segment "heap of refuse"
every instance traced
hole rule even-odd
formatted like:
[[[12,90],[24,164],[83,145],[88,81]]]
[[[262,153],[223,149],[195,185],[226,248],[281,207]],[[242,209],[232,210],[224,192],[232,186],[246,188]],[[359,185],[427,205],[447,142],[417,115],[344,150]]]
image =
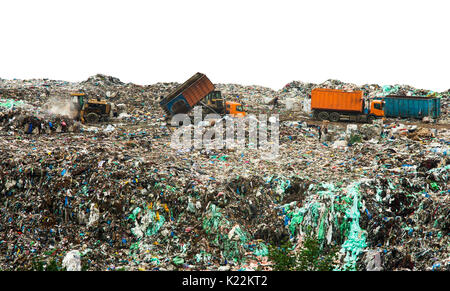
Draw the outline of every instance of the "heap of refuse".
[[[9,95],[0,96],[0,270],[31,269],[34,262],[57,262],[61,269],[82,270],[271,270],[274,264],[268,259],[269,246],[278,246],[288,239],[293,243],[293,252],[300,249],[306,236],[311,235],[319,241],[321,248],[337,247],[336,270],[450,270],[449,246],[450,220],[449,159],[450,133],[447,124],[408,123],[397,120],[377,121],[372,124],[329,123],[328,132],[318,139],[317,122],[291,115],[289,120],[280,121],[279,156],[274,160],[263,159],[256,148],[210,150],[193,148],[183,150],[170,148],[172,131],[156,101],[177,83],[159,83],[148,86],[126,84],[115,78],[98,75],[83,82],[84,89],[90,92],[100,92],[118,104],[124,104],[125,113],[108,124],[84,125],[63,116],[46,112],[43,107],[51,97],[78,89],[81,84],[46,80],[22,81],[1,79],[0,83]],[[251,111],[253,103],[257,104],[255,112],[269,112],[263,100],[287,93],[263,87],[219,84],[225,95],[245,103]],[[20,121],[32,117],[39,118],[39,126],[28,128]],[[51,85],[50,96],[31,93],[44,85]],[[307,94],[311,87],[297,83],[284,88],[309,88],[299,92]],[[330,81],[330,85],[343,86],[342,82]],[[49,122],[57,128],[50,130]],[[22,92],[13,97],[11,92]]]
[[[350,83],[345,83],[338,80],[330,79],[319,84],[300,82],[302,81],[294,81],[285,85],[281,92],[287,93],[292,91],[297,92],[301,95],[305,95],[310,94],[311,90],[317,88],[323,88],[347,90],[359,90],[363,91],[365,96],[369,98],[389,95],[412,96],[428,96],[434,94],[448,96],[448,91],[440,93],[424,89],[418,89],[408,85],[386,85],[382,86],[377,84],[370,84],[358,85]]]

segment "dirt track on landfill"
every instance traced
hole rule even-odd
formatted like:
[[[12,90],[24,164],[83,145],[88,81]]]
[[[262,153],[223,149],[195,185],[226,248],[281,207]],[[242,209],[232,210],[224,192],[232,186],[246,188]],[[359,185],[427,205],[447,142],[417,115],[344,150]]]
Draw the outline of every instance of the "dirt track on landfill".
[[[450,124],[432,123],[426,123],[418,121],[409,121],[389,119],[384,121],[384,124],[389,124],[397,122],[407,125],[415,125],[426,128],[443,129],[450,129]],[[300,121],[298,120],[304,121],[309,125],[321,125],[324,121],[316,120],[312,119],[308,117],[298,116],[294,117],[293,115],[280,115],[280,121]],[[340,122],[327,122],[330,124],[341,127],[345,127],[353,122],[347,121],[342,121]],[[356,123],[359,124],[365,124],[363,123]]]

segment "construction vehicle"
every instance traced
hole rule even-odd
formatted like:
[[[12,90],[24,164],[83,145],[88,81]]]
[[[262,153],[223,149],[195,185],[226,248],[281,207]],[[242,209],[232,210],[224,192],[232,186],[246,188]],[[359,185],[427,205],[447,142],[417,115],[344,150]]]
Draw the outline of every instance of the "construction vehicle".
[[[101,121],[106,121],[110,118],[112,111],[112,104],[106,101],[99,98],[93,99],[94,98],[88,99],[87,94],[82,92],[78,93],[72,93],[73,103],[77,111],[77,120],[79,120],[83,123],[95,123]]]
[[[201,105],[205,108],[206,113],[228,114],[237,117],[242,117],[246,115],[241,104],[237,102],[224,101],[220,91],[214,91],[215,88],[211,81],[203,73],[196,73],[196,74],[179,86],[168,95],[160,100],[159,104],[166,114],[166,117],[169,118],[179,113],[187,114],[192,110],[194,106]]]
[[[337,122],[343,119],[357,122],[366,121],[370,123],[375,119],[384,117],[384,100],[372,100],[371,102],[365,102],[363,91],[349,91],[333,89],[316,88],[311,91],[311,110],[315,119],[324,120],[328,120],[333,122]]]
[[[207,109],[207,113],[227,114],[233,117],[245,117],[246,113],[243,108],[242,104],[238,103],[239,102],[225,101],[222,96],[221,91],[213,91],[206,96],[200,103]]]

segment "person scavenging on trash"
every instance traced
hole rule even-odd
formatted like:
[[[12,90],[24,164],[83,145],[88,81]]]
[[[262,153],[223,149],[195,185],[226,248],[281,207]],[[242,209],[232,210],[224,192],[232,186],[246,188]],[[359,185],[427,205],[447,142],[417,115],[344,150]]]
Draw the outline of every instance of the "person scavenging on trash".
[[[278,107],[278,101],[279,97],[277,96],[276,96],[273,101],[273,105],[274,103],[273,108],[276,109],[274,108]]]
[[[325,123],[323,126],[323,129],[320,130],[322,131],[321,134],[321,136],[323,132],[325,142],[327,140],[328,130],[328,124]]]

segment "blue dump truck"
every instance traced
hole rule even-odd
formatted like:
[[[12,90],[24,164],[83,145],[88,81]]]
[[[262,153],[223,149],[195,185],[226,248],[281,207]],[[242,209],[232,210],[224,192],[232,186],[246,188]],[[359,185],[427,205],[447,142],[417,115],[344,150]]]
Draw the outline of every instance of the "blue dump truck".
[[[165,97],[162,97],[159,102],[160,106],[166,114],[166,119],[179,113],[183,113],[185,114],[191,111],[195,106],[200,105],[204,106],[206,113],[226,114],[235,117],[244,117],[246,114],[241,104],[237,102],[226,101],[222,96],[221,91],[214,91],[215,87],[205,74],[200,73],[196,73],[189,79],[178,87]]]
[[[441,113],[440,108],[441,104],[440,102],[440,98],[436,97],[410,96],[405,96],[389,95],[382,98],[384,101],[384,113],[385,117],[415,118],[420,119],[424,117],[439,118]]]
[[[182,84],[180,85],[166,97],[161,99],[159,103],[161,107],[165,112],[167,116],[172,116],[178,113],[188,113],[196,105],[206,96],[214,90],[214,86],[212,82],[207,78],[207,76],[201,73],[195,73],[192,77]]]

